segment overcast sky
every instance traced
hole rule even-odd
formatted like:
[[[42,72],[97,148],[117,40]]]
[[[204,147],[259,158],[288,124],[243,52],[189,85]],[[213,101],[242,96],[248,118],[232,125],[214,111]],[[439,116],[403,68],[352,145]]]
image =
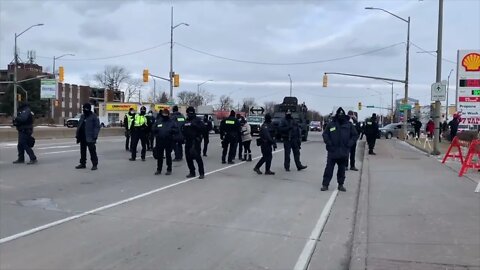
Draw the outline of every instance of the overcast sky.
[[[51,71],[54,56],[72,52],[76,57],[66,57],[56,61],[66,69],[65,82],[81,84],[108,65],[123,65],[135,76],[141,79],[142,70],[147,67],[152,74],[168,77],[169,67],[170,9],[174,5],[174,24],[185,22],[191,25],[175,28],[174,36],[174,70],[181,75],[181,86],[173,91],[190,90],[196,91],[198,83],[209,80],[202,88],[214,94],[217,100],[220,95],[229,94],[237,103],[246,97],[254,97],[259,104],[269,101],[281,101],[284,96],[289,95],[289,73],[293,81],[293,94],[309,107],[329,114],[334,106],[355,107],[360,100],[363,104],[361,118],[378,110],[364,108],[369,105],[389,107],[391,102],[391,86],[381,81],[330,75],[328,88],[322,88],[323,72],[342,72],[401,79],[405,78],[405,48],[407,24],[381,11],[365,10],[364,7],[372,6],[386,9],[404,18],[411,17],[410,97],[419,99],[423,105],[430,102],[430,84],[435,81],[436,56],[423,53],[414,44],[428,51],[436,51],[438,15],[438,0],[335,0],[289,1],[285,0],[255,1],[154,1],[128,0],[50,1],[0,0],[0,65],[3,69],[13,58],[14,36],[33,24],[42,23],[46,25],[31,29],[18,39],[19,54],[24,61],[28,50],[36,51],[36,62]],[[457,49],[480,49],[480,0],[444,0],[443,58],[442,78],[446,79],[451,69],[455,69]],[[396,83],[394,90],[400,99],[404,94],[404,84]],[[450,79],[451,97],[455,95],[455,70]],[[169,90],[167,82],[157,81],[157,89]],[[138,53],[107,59],[94,59],[131,53],[147,49]],[[248,63],[217,58],[210,55],[238,60],[257,63]],[[153,82],[145,85],[145,89],[153,89]]]

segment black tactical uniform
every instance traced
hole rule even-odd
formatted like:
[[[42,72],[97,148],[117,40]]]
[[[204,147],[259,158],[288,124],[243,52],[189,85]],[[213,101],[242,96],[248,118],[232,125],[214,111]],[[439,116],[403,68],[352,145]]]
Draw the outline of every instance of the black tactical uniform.
[[[274,139],[274,133],[275,133],[270,114],[266,114],[264,122],[260,128],[260,137],[258,140],[257,145],[260,144],[261,149],[262,157],[256,165],[253,170],[258,174],[262,174],[260,168],[265,162],[265,175],[274,175],[275,173],[271,171],[271,164],[273,157],[272,150],[275,150],[277,147],[276,143]]]
[[[292,118],[291,112],[289,109],[286,113],[285,118],[281,122],[279,128],[284,144],[284,167],[286,171],[290,171],[290,153],[293,152],[294,159],[296,166],[299,171],[308,167],[303,165],[302,166],[300,159],[301,135],[301,131],[299,126],[295,119]]]
[[[229,117],[223,120],[220,125],[220,135],[222,142],[222,149],[223,147],[222,156],[222,163],[225,164],[226,162],[227,150],[228,152],[228,163],[233,165],[236,152],[236,146],[240,139],[241,141],[241,126],[239,120],[235,116],[235,112],[232,110]]]
[[[182,132],[179,133],[179,134],[174,137],[174,143],[173,150],[175,154],[174,161],[181,161],[183,158],[183,150],[184,138]],[[173,106],[173,111],[171,115],[171,117],[176,123],[180,130],[183,126],[185,122],[185,118],[183,114],[181,114],[178,110],[178,106]]]
[[[203,123],[204,123],[203,143],[203,156],[207,157],[207,153],[209,141],[209,135],[210,131],[213,129],[212,120],[211,122],[208,118],[208,115],[204,115]]]
[[[376,114],[374,113],[371,118],[366,120],[365,125],[364,132],[366,136],[369,150],[369,155],[376,155],[373,150],[374,150],[375,145],[377,137],[379,133],[379,128],[378,126]]]
[[[12,163],[14,164],[21,163],[25,162],[24,154],[27,153],[31,161],[27,164],[34,164],[37,162],[37,158],[34,153],[32,149],[32,141],[34,140],[32,136],[33,132],[33,116],[29,106],[26,104],[21,104],[18,109],[17,116],[14,118],[13,123],[16,128],[18,132],[18,142],[17,146],[18,154],[18,159]]]
[[[190,172],[187,176],[187,178],[196,177],[194,162],[193,164],[194,159],[198,163],[199,179],[203,179],[205,174],[203,161],[201,155],[201,142],[203,133],[204,125],[202,121],[196,117],[195,110],[192,106],[187,109],[187,118],[182,128],[182,133],[185,138],[185,154],[188,167]]]
[[[154,156],[157,160],[157,169],[155,175],[161,174],[162,170],[164,156],[166,156],[166,160],[167,170],[166,175],[170,175],[172,171],[172,160],[171,153],[174,140],[174,136],[178,134],[179,130],[176,122],[170,118],[170,114],[168,109],[164,109],[162,112],[157,115],[156,121],[153,125],[153,135],[156,139],[156,145],[153,151]]]

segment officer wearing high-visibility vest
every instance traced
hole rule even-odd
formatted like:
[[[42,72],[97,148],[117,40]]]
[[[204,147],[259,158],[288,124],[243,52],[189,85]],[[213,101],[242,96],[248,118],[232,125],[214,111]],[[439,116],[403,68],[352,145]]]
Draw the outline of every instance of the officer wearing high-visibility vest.
[[[229,117],[223,120],[220,125],[220,135],[222,142],[222,146],[223,150],[222,155],[222,164],[226,163],[227,150],[228,152],[228,164],[234,164],[233,160],[234,160],[236,153],[237,144],[241,136],[241,124],[235,116],[235,111],[232,110]]]
[[[130,149],[130,145],[131,129],[132,123],[134,119],[136,113],[134,108],[130,108],[128,113],[126,115],[125,113],[123,124],[124,122],[125,131],[125,135],[126,139],[125,146],[126,151],[129,151]]]
[[[175,136],[174,139],[174,143],[173,150],[175,155],[174,156],[174,160],[172,161],[181,161],[183,158],[183,151],[184,137],[182,133],[181,132]],[[179,108],[176,105],[172,107],[173,111],[171,114],[171,119],[175,121],[180,130],[181,130],[186,120],[183,114],[179,112]]]
[[[140,110],[140,114],[136,114],[132,123],[132,129],[131,127],[132,133],[131,132],[132,139],[131,146],[130,151],[131,149],[131,156],[130,161],[135,161],[136,159],[138,141],[140,140],[142,145],[141,156],[142,161],[145,161],[146,152],[147,148],[147,139],[148,127],[150,126],[148,122],[149,121],[146,115],[146,109],[143,105]]]

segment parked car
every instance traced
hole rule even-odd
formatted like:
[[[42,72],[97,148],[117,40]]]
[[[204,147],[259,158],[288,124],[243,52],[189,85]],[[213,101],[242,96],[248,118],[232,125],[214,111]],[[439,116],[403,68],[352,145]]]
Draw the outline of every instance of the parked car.
[[[393,124],[389,124],[384,127],[380,128],[381,137],[385,137],[386,139],[390,139],[393,137],[400,138],[400,136],[402,128],[403,123],[391,123]],[[413,137],[414,135],[414,129],[412,125],[408,124],[407,125],[407,131],[409,135],[409,136]]]
[[[80,114],[78,114],[74,117],[72,118],[68,118],[65,122],[65,126],[67,126],[69,128],[73,128],[78,126],[79,121],[82,114],[78,113]]]
[[[319,121],[313,121],[311,122],[310,123],[310,131],[322,131],[322,129],[321,122]]]
[[[264,121],[264,116],[248,116],[247,119],[246,119],[251,128],[251,132],[252,136],[256,134],[260,135],[260,128]]]

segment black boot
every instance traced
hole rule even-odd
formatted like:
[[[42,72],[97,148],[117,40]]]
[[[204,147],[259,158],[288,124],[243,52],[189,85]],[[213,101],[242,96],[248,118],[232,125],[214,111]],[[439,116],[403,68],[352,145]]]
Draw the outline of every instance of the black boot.
[[[13,164],[22,164],[26,161],[22,160],[18,159],[20,160],[17,160],[13,161]]]
[[[343,185],[339,185],[338,188],[339,191],[346,192],[346,190],[344,186]]]
[[[260,175],[263,174],[260,170],[259,168],[254,168],[253,171],[254,171],[258,174]]]
[[[75,169],[85,169],[86,167],[86,165],[84,164],[80,164],[76,166]]]
[[[247,159],[247,154],[245,153],[243,157],[242,161],[246,161]]]
[[[328,190],[328,186],[322,186],[321,191],[327,191]]]
[[[252,156],[250,152],[248,155],[248,157],[247,161],[251,162],[252,160]]]

